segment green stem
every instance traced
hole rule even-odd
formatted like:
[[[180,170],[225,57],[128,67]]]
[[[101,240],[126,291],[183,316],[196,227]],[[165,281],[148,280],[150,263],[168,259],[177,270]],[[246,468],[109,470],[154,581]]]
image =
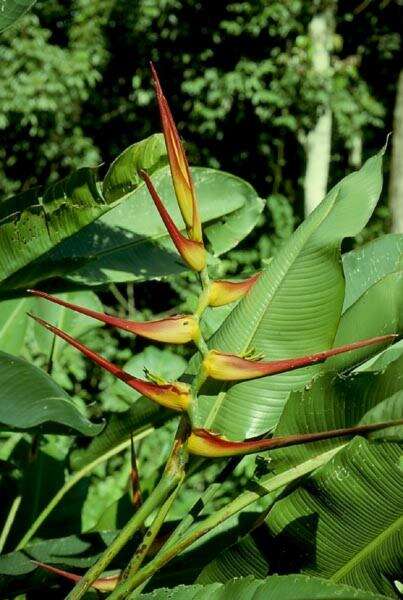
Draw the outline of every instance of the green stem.
[[[127,440],[96,459],[84,467],[70,478],[55,495],[52,499],[38,516],[34,522],[18,544],[16,550],[19,550],[26,546],[27,544],[38,530],[48,516],[60,502],[70,489],[84,477],[99,465],[128,447],[130,444],[130,440]],[[154,429],[152,428],[141,432],[137,438],[144,437]]]
[[[17,496],[13,501],[6,520],[3,527],[0,537],[0,555],[6,542],[17,512],[21,502],[22,496]]]
[[[330,460],[345,444],[302,463],[276,476],[269,476],[256,485],[256,489],[245,492],[226,506],[208,517],[200,524],[196,526],[185,536],[178,540],[176,544],[171,544],[144,567],[127,580],[133,589],[140,585],[171,560],[190,546],[201,537],[219,525],[257,500],[283,487],[318,468]]]
[[[113,559],[142,526],[149,515],[165,501],[172,491],[177,487],[184,477],[184,470],[188,457],[185,443],[190,431],[187,414],[183,414],[180,420],[170,456],[166,464],[164,472],[159,482],[147,499],[119,533],[110,546],[104,552],[98,560],[77,583],[65,600],[80,600],[92,584],[108,566]]]
[[[189,529],[194,522],[196,518],[202,511],[206,507],[208,503],[212,501],[219,490],[222,484],[234,470],[241,460],[241,457],[234,457],[229,460],[214,482],[209,485],[209,486],[191,508],[188,513],[177,526],[171,535],[160,552],[165,552],[166,549],[176,544],[177,540],[182,538],[183,534]]]
[[[109,597],[109,600],[123,600],[132,590],[128,579],[133,576],[139,569],[157,535],[173,503],[180,488],[180,481],[177,486],[161,506],[150,527],[142,543],[137,550],[134,555],[122,577],[122,581]]]
[[[102,573],[108,566],[113,559],[133,536],[143,525],[146,519],[166,498],[178,482],[174,477],[163,476],[151,494],[138,510],[132,517],[99,559],[86,573],[77,583],[73,589],[66,598],[66,600],[77,600],[83,597],[93,583]]]

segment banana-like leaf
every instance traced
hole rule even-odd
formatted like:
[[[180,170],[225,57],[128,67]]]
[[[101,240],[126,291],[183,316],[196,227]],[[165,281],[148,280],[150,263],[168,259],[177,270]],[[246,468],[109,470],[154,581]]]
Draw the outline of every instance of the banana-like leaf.
[[[33,298],[19,298],[17,299],[0,301],[0,351],[6,352],[11,354],[18,355],[22,349],[28,324],[28,319],[27,312],[32,307]]]
[[[8,293],[12,290],[24,288],[48,277],[62,274],[77,267],[77,261],[69,255],[63,261],[53,262],[47,258],[48,253],[64,240],[68,238],[107,211],[109,207],[101,196],[97,188],[94,169],[82,168],[63,180],[44,189],[36,188],[2,202],[0,206],[3,218],[0,222],[0,293]]]
[[[303,391],[295,391],[290,395],[276,429],[275,435],[282,435],[343,428],[368,423],[400,419],[402,415],[403,405],[403,357],[389,364],[384,371],[377,373],[361,373],[345,378],[333,373],[324,374]],[[285,471],[293,466],[346,443],[346,438],[336,438],[318,442],[279,449],[265,454],[271,458],[270,468],[278,472]],[[370,434],[370,439],[381,437],[382,439],[395,440],[403,437],[403,426],[386,429]]]
[[[252,577],[239,578],[225,584],[215,583],[207,585],[178,586],[177,588],[167,588],[158,589],[153,592],[141,595],[144,600],[195,600],[232,600],[236,598],[244,600],[280,600],[376,600],[386,600],[385,596],[371,593],[345,585],[337,585],[324,579],[299,575],[278,576],[274,575],[265,579],[259,579]],[[129,597],[135,599],[135,595]]]
[[[57,249],[51,259],[61,263],[65,257],[72,257],[84,265],[68,277],[77,284],[98,285],[107,282],[140,281],[183,272],[186,268],[180,258],[151,199],[146,187],[143,183],[122,199],[116,207],[79,233],[68,240]],[[192,172],[198,196],[205,236],[210,239],[209,250],[216,255],[238,244],[253,228],[263,208],[264,203],[249,184],[235,176],[211,169],[193,168]],[[169,166],[155,172],[152,177],[153,183],[175,223],[180,229],[185,230],[172,185]],[[227,233],[225,245],[217,233],[225,226]]]
[[[336,346],[348,343],[355,340],[380,335],[384,332],[394,332],[401,333],[403,329],[403,269],[385,276],[367,289],[365,293],[342,314],[334,344]],[[342,371],[362,362],[372,355],[377,353],[377,348],[373,347],[354,351],[329,359],[322,368],[326,369]]]
[[[238,577],[244,577],[252,575],[257,578],[262,579],[266,576],[269,571],[269,566],[263,555],[254,541],[252,535],[250,534],[240,540],[239,542],[222,552],[202,570],[196,581],[201,584],[205,585],[217,582],[224,583]]]
[[[343,238],[355,235],[366,224],[377,202],[382,184],[381,173],[383,150],[366,162],[360,170],[348,176],[330,191],[324,200],[297,230],[272,261],[249,293],[235,308],[209,343],[210,347],[233,353],[241,353],[252,347],[270,360],[307,355],[333,346],[344,299],[344,279],[340,255],[340,244]],[[199,422],[236,440],[260,434],[276,425],[290,391],[300,388],[324,368],[318,365],[296,371],[232,385],[223,393],[217,396],[218,385],[205,388],[200,404]]]
[[[22,16],[35,4],[36,0],[2,0],[0,7],[0,33],[13,25]]]
[[[157,169],[167,164],[167,156],[163,134],[153,134],[147,138],[128,147],[114,160],[109,169],[103,182],[103,193],[105,198],[109,203],[119,199],[130,192],[144,181],[139,177],[139,172],[142,168],[151,176]]]
[[[346,282],[346,288],[343,308],[343,312],[348,308],[373,285],[388,274],[400,269],[403,267],[403,234],[388,234],[370,242],[369,243],[343,255],[343,266]]]
[[[278,501],[269,514],[267,521],[272,537],[271,542],[273,569],[297,569],[306,574],[325,577],[334,583],[341,583],[394,597],[398,595],[392,583],[401,576],[401,556],[403,525],[403,474],[399,465],[402,450],[398,444],[370,442],[362,438],[355,438],[349,445],[336,454],[332,460],[301,483],[297,489],[285,498]],[[282,566],[276,563],[276,557],[282,557]]]
[[[57,430],[61,428],[68,433],[76,432],[90,436],[97,435],[103,428],[104,424],[94,424],[84,417],[63,389],[58,386],[46,373],[24,360],[0,351],[0,423],[3,428],[21,431],[47,424],[47,427],[58,425]]]

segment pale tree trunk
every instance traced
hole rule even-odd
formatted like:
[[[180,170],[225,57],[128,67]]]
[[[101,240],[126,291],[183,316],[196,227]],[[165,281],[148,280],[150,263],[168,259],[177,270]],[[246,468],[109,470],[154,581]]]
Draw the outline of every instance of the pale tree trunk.
[[[304,202],[305,214],[307,215],[319,204],[326,194],[331,151],[332,115],[329,105],[323,107],[323,111],[312,130],[308,133],[305,144],[306,158],[306,169],[304,183]],[[329,10],[314,16],[309,27],[309,33],[311,40],[312,68],[319,76],[323,76],[324,86],[326,83],[326,76],[330,77],[330,57],[334,24],[334,18],[333,11]]]
[[[397,233],[403,233],[403,70],[399,74],[395,103],[392,145],[392,154],[389,187],[389,203],[391,215],[391,231]]]

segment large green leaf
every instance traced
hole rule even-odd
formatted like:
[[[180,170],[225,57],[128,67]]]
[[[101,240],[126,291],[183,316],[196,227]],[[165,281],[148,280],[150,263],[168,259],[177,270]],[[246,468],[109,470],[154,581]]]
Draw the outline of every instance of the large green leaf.
[[[399,358],[381,372],[358,373],[347,378],[333,373],[324,374],[304,390],[294,392],[290,395],[276,429],[276,435],[285,435],[297,433],[313,432],[354,426],[359,424],[392,420],[401,418],[403,407],[403,358]],[[276,472],[284,471],[313,457],[345,444],[347,438],[337,438],[313,443],[298,445],[269,452],[271,459],[270,468],[274,468]],[[403,427],[395,427],[372,433],[370,437],[379,437],[395,440],[399,434],[403,437]]]
[[[141,595],[146,600],[194,600],[234,600],[235,598],[245,600],[337,600],[386,600],[385,597],[343,585],[337,585],[323,579],[298,575],[291,575],[287,576],[272,576],[265,579],[256,579],[252,577],[239,578],[225,584],[218,583],[207,585],[178,586],[177,588],[158,589],[153,592]],[[135,593],[131,598],[137,597]]]
[[[403,234],[387,234],[361,247],[343,255],[343,267],[346,280],[346,286],[343,310],[344,311],[349,307],[370,287],[388,274],[398,270],[403,267]]]
[[[403,331],[403,271],[397,271],[386,276],[375,283],[353,304],[345,311],[341,317],[334,344],[336,346],[367,338],[385,334]],[[376,346],[365,348],[334,357],[326,362],[324,369],[341,370],[349,368],[355,364],[362,362],[380,349]]]
[[[31,308],[32,302],[32,298],[19,298],[19,299],[0,301],[0,351],[6,352],[17,355],[21,352],[24,342],[28,321],[27,311]]]
[[[98,285],[106,282],[139,281],[182,272],[186,269],[172,243],[145,185],[141,184],[123,198],[117,206],[78,234],[59,246],[51,258],[57,263],[73,258],[85,265],[69,276],[69,280],[86,285]],[[208,249],[216,254],[235,246],[251,231],[263,208],[263,202],[248,183],[232,175],[210,169],[196,168],[192,170],[199,200],[205,235],[212,240]],[[184,226],[173,189],[169,168],[165,167],[155,172],[152,179],[155,186],[176,224],[183,230]],[[227,230],[225,242],[216,232],[224,226]]]
[[[382,152],[365,162],[361,170],[349,175],[338,184],[293,235],[271,262],[251,291],[235,308],[209,343],[210,347],[230,352],[240,353],[251,347],[270,360],[304,355],[332,347],[337,329],[344,298],[344,280],[340,256],[340,244],[343,237],[355,235],[367,222],[376,204],[382,185]],[[200,404],[200,422],[237,439],[261,434],[275,425],[291,390],[300,388],[324,367],[318,365],[288,373],[231,385],[225,394],[216,395],[218,389],[216,385],[205,388]]]
[[[90,436],[97,435],[103,428],[103,424],[93,424],[83,416],[68,396],[46,373],[22,359],[0,352],[0,422],[4,429],[23,430],[46,424],[57,424],[69,432],[73,431]]]
[[[402,451],[398,444],[369,442],[362,438],[357,438],[345,448],[336,454],[332,460],[301,483],[293,493],[276,503],[269,515],[267,520],[272,536],[273,557],[284,556],[285,547],[293,569],[298,568],[308,574],[322,576],[336,583],[343,583],[391,596],[398,597],[392,582],[401,575],[401,556],[403,525],[403,474],[399,466]],[[288,569],[284,559],[282,567],[279,563],[273,568]]]
[[[24,14],[35,4],[36,0],[2,0],[0,7],[0,33],[6,29],[11,26]]]
[[[53,275],[59,275],[77,266],[76,262],[70,255],[58,262],[48,261],[47,254],[61,242],[75,233],[109,209],[107,205],[98,192],[94,169],[82,168],[63,180],[45,189],[37,188],[1,203],[1,211],[4,217],[0,222],[0,289],[2,293],[26,287]]]
[[[167,157],[164,138],[162,134],[154,134],[145,139],[132,145],[125,149],[111,165],[107,173],[103,183],[103,192],[104,196],[108,202],[114,201],[129,193],[140,184],[142,180],[138,172],[140,169],[144,169],[151,176],[153,172],[167,163]]]

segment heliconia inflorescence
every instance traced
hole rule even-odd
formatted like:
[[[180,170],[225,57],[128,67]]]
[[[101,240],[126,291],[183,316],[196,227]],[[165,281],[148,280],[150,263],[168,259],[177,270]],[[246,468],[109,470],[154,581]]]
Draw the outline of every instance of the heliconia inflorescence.
[[[143,169],[139,174],[144,180],[156,207],[167,229],[174,244],[182,258],[189,267],[198,272],[203,270],[206,264],[206,252],[202,242],[187,238],[179,231],[162,202],[150,178]]]
[[[229,353],[212,350],[204,357],[203,366],[206,375],[216,380],[235,381],[253,379],[261,377],[290,371],[323,362],[327,359],[333,356],[368,346],[389,343],[397,338],[398,334],[390,334],[371,338],[305,356],[293,358],[270,361],[256,360]]]
[[[218,280],[212,281],[210,285],[208,304],[213,307],[219,307],[230,303],[240,299],[247,293],[256,282],[261,274],[257,273],[252,276],[242,281]]]
[[[242,442],[229,440],[223,436],[204,429],[193,429],[188,440],[188,449],[190,453],[205,457],[218,458],[251,454],[295,445],[308,443],[340,437],[354,435],[370,433],[385,428],[398,426],[403,424],[403,419],[398,420],[381,422],[371,424],[359,425],[347,428],[343,428],[312,433],[273,437],[273,438],[247,440]]]
[[[191,239],[201,243],[202,240],[202,231],[196,194],[187,159],[170,109],[168,103],[164,94],[154,65],[150,63],[160,115],[174,188],[178,203],[184,220]]]
[[[199,334],[199,327],[198,320],[192,315],[179,315],[163,319],[145,322],[141,322],[123,319],[109,315],[65,301],[60,298],[38,290],[26,290],[34,295],[45,299],[74,311],[96,319],[114,327],[131,332],[143,337],[160,342],[176,344],[184,344],[196,339]]]
[[[178,411],[182,411],[188,408],[190,401],[190,389],[187,384],[180,382],[175,382],[160,384],[137,378],[123,370],[98,354],[70,335],[40,318],[34,315],[28,314],[38,323],[77,349],[88,358],[137,391],[146,397],[165,407]]]

